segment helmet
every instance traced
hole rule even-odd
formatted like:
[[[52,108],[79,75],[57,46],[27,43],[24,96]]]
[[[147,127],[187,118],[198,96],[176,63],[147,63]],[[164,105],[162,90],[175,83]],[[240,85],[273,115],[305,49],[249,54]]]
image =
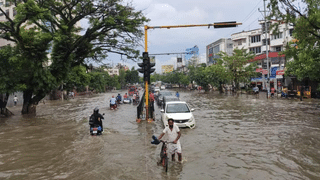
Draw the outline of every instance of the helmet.
[[[100,108],[96,107],[95,106],[94,113],[99,113],[99,109]]]

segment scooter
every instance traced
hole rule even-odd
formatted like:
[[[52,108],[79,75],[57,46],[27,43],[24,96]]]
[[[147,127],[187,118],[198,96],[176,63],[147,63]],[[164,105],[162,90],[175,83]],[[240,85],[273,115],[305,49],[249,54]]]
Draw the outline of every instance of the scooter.
[[[94,124],[94,119],[89,116],[89,121],[90,131],[90,135],[96,135],[94,136],[98,135],[101,135],[102,131],[102,127],[98,124]],[[101,114],[104,115],[104,114],[105,113]]]
[[[95,126],[94,124],[91,128],[90,126],[90,134],[94,136],[99,135],[101,135],[102,129],[100,125],[95,124]]]
[[[117,103],[113,105],[111,103],[110,105],[110,109],[112,109],[110,110],[117,109]]]

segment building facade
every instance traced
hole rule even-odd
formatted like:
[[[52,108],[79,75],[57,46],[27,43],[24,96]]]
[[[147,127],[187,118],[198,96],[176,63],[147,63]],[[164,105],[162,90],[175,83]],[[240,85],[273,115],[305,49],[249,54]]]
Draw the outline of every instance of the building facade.
[[[220,52],[224,52],[228,54],[228,55],[232,55],[233,49],[233,40],[232,42],[231,38],[225,39],[227,38],[222,38],[206,46],[206,64],[209,65],[215,64],[217,61],[216,59],[220,58],[218,54]]]
[[[261,72],[261,77],[252,79],[252,80],[260,89],[264,90],[266,89],[267,73],[268,60],[269,60],[270,74],[270,79],[271,87],[277,88],[279,85],[278,80],[282,82],[283,76],[276,73],[284,70],[285,62],[290,60],[286,60],[285,55],[281,55],[280,52],[284,51],[287,43],[293,40],[292,35],[293,27],[287,24],[283,23],[279,25],[277,32],[273,32],[270,28],[272,24],[277,23],[277,21],[270,20],[267,25],[267,34],[265,34],[265,21],[259,21],[261,28],[253,30],[248,31],[244,31],[237,33],[232,34],[231,38],[233,42],[233,48],[238,49],[244,49],[248,52],[252,52],[256,55],[252,62],[257,62],[258,66],[257,72]],[[268,59],[267,61],[266,51],[268,48]]]

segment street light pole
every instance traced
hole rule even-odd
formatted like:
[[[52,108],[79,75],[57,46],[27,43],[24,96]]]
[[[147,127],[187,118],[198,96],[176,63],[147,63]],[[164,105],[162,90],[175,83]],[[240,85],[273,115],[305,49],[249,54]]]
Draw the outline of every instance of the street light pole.
[[[266,48],[266,52],[267,68],[267,81],[266,85],[267,89],[267,98],[271,97],[270,96],[270,69],[269,65],[268,50],[268,41],[267,36],[268,32],[267,34],[268,29],[267,26],[266,11],[266,6],[265,1],[267,0],[263,0],[264,2],[264,12],[265,28],[265,34]]]

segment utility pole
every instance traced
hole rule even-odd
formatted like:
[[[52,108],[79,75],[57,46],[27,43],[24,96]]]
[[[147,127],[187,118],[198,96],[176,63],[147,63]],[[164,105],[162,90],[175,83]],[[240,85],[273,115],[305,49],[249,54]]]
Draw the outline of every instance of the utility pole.
[[[267,27],[268,25],[266,17],[266,6],[265,1],[266,1],[268,0],[263,0],[264,2],[264,11],[260,11],[259,9],[260,12],[264,12],[264,16],[265,30],[265,38],[266,48],[266,52],[267,68],[267,82],[265,83],[267,90],[267,98],[270,98],[270,71],[271,67],[269,67],[269,60],[268,53],[269,55],[268,48],[268,37],[267,39],[268,31],[268,27]],[[263,76],[264,78],[264,75]]]

